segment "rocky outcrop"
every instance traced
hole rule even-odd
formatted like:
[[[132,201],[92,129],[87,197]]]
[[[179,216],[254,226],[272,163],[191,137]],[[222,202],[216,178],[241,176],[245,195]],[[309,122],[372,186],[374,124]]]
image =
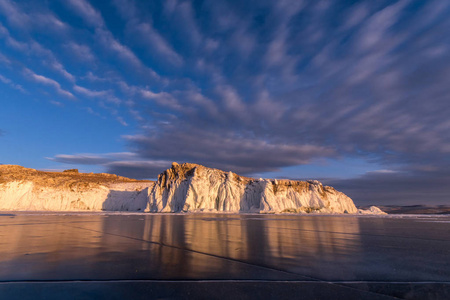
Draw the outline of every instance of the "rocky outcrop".
[[[18,166],[0,165],[0,210],[6,210],[95,211],[135,211],[158,212],[237,212],[266,213],[359,213],[353,201],[344,194],[328,186],[323,186],[319,181],[307,181],[256,179],[240,176],[236,174],[189,163],[179,164],[173,163],[172,167],[159,175],[157,182],[136,180],[109,174],[86,174],[75,172],[43,172]],[[378,209],[374,208],[366,213],[378,213]]]
[[[331,187],[323,186],[319,181],[298,181],[286,180],[254,179],[240,176],[231,172],[225,172],[215,169],[207,168],[200,165],[184,163],[180,165],[174,162],[172,167],[159,175],[158,180],[149,195],[149,204],[146,211],[157,212],[204,211],[247,212],[277,213],[286,212],[357,213],[357,209],[351,199],[344,194]]]
[[[366,209],[358,209],[358,214],[362,214],[379,215],[384,215],[388,214],[382,211],[382,210],[375,206],[370,206],[369,208],[365,210]]]
[[[148,189],[154,186],[154,182],[148,181],[138,181],[110,174],[84,174],[76,172],[44,172],[11,165],[0,165],[0,210],[57,211],[135,211],[144,210],[148,201]]]

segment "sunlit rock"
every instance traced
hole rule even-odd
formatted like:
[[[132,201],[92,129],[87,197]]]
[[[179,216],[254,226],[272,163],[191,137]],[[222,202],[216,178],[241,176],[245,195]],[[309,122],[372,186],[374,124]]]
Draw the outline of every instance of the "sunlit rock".
[[[375,206],[370,206],[369,209],[358,209],[358,214],[363,214],[380,215],[386,214],[386,213],[382,211],[382,210]]]
[[[257,180],[241,176],[236,174],[189,163],[181,164],[174,163],[171,168],[160,174],[156,183],[149,195],[149,203],[146,211],[153,212],[207,211],[230,212],[249,212],[272,213],[292,212],[297,213],[305,212],[332,213],[357,213],[357,209],[351,199],[344,194],[331,187],[323,186],[319,181],[301,181],[261,179]]]
[[[64,211],[135,211],[144,210],[148,201],[148,188],[153,186],[154,182],[144,181],[138,181],[110,174],[84,174],[72,171],[68,172],[44,172],[12,165],[0,165],[0,210]]]
[[[344,194],[328,186],[323,186],[319,181],[307,181],[256,179],[240,176],[236,174],[189,163],[179,164],[174,162],[170,168],[159,175],[157,182],[135,180],[111,174],[86,174],[73,171],[63,172],[44,172],[12,165],[0,165],[0,210],[86,211],[135,211],[158,212],[228,212],[275,213],[344,213],[377,214],[384,213],[372,206],[369,210],[357,210],[352,200]]]

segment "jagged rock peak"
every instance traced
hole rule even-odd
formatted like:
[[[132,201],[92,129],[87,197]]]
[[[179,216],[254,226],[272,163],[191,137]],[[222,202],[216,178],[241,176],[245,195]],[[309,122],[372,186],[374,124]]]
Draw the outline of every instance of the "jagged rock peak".
[[[231,171],[227,172],[218,169],[206,167],[202,165],[194,163],[186,163],[178,164],[177,162],[173,162],[171,168],[166,170],[158,176],[158,182],[177,179],[179,180],[183,180],[191,177],[197,175],[207,172],[209,176],[219,177],[223,179],[239,181],[244,182],[254,181],[254,179],[242,176],[236,174]]]

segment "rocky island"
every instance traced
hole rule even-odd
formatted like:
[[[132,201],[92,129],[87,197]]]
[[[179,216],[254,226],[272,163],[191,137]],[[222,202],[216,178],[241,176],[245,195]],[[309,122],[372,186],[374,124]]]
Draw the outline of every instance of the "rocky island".
[[[349,197],[329,186],[323,186],[319,181],[303,181],[247,178],[236,174],[189,163],[179,164],[173,162],[172,167],[160,174],[157,181],[137,180],[105,173],[95,174],[80,173],[76,170],[69,170],[62,172],[45,172],[13,165],[0,165],[0,210],[55,211],[130,211],[153,212],[221,212],[284,213],[383,213],[375,207],[371,207],[369,211],[359,211]]]

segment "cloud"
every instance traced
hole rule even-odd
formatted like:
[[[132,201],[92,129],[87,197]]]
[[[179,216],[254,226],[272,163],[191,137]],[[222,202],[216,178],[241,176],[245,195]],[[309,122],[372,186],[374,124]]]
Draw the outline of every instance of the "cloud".
[[[104,27],[105,23],[100,13],[95,9],[92,6],[88,1],[82,0],[70,0],[66,2],[83,18],[83,20],[89,25],[95,27]]]
[[[177,53],[175,51],[161,35],[148,23],[141,23],[131,30],[139,36],[143,36],[148,37],[144,40],[142,40],[147,46],[147,47],[160,53],[165,59],[173,64],[178,66],[183,63],[183,58]]]
[[[98,90],[92,90],[78,85],[74,85],[73,90],[78,93],[84,96],[86,96],[90,98],[99,98],[104,100],[117,106],[118,105],[122,102],[120,99],[115,96],[113,91],[111,90],[102,90],[96,91]],[[120,123],[124,123],[124,120],[123,122]]]
[[[114,19],[107,15],[111,9],[107,4],[72,0],[66,5],[84,21],[67,23],[67,35],[56,35],[61,41],[52,40],[51,53],[45,50],[50,43],[12,25],[20,17],[30,20],[26,6],[12,5],[10,1],[0,0],[4,12],[11,11],[11,19],[5,22],[15,30],[0,26],[0,35],[6,46],[7,59],[13,62],[10,52],[27,53],[23,63],[36,56],[44,66],[69,81],[75,94],[97,99],[81,106],[88,113],[99,115],[105,109],[113,120],[129,126],[124,140],[137,157],[121,159],[102,154],[98,163],[109,170],[152,174],[158,162],[189,161],[246,174],[277,170],[284,167],[303,165],[320,158],[354,157],[374,163],[391,172],[367,174],[355,181],[368,189],[357,193],[369,195],[370,184],[390,190],[386,177],[402,187],[422,181],[431,183],[439,175],[448,179],[447,163],[450,152],[449,122],[450,108],[448,104],[450,69],[450,45],[448,36],[450,5],[445,1],[400,1],[383,3],[370,1],[351,3],[296,1],[261,1],[249,3],[215,2],[202,3],[172,0],[145,4],[137,1],[115,0]],[[54,49],[64,49],[82,63],[74,69],[74,74],[88,74],[83,77],[74,77],[58,59],[65,58]],[[61,82],[29,71],[27,77],[61,93]],[[351,180],[335,184],[352,189]]]
[[[15,89],[25,94],[29,94],[22,86],[11,81],[11,80],[0,74],[0,81],[14,89]]]
[[[145,45],[149,51],[158,53],[166,60],[172,64],[179,66],[183,63],[183,59],[173,48],[168,42],[152,25],[150,20],[142,21],[138,16],[138,12],[134,2],[123,0],[115,0],[113,2],[120,13],[127,23],[127,32],[130,38],[137,37],[145,37],[145,39],[140,38],[136,39],[138,43]]]
[[[28,19],[28,15],[25,14],[18,10],[14,4],[7,0],[0,0],[0,11],[6,16],[7,16],[9,21],[17,25],[21,25],[27,22],[29,18]]]
[[[160,105],[172,108],[177,110],[182,109],[182,108],[178,102],[175,97],[174,97],[170,94],[165,92],[155,93],[145,89],[139,89],[139,92],[143,98],[155,101],[157,103]]]
[[[115,161],[117,162],[112,162],[105,165],[108,173],[117,174],[121,174],[124,176],[137,179],[156,179],[158,175],[171,166],[171,162],[167,161]]]
[[[429,172],[420,173],[384,172],[372,172],[355,179],[335,180],[325,180],[324,182],[349,195],[354,201],[356,205],[406,205],[419,204],[426,205],[447,204],[449,199],[450,189],[448,182],[450,178],[449,174],[440,174]]]
[[[400,14],[408,2],[404,0],[391,5],[390,5],[375,13],[363,24],[360,34],[360,39],[358,42],[361,51],[365,51],[369,50],[380,43],[380,42],[386,34],[387,31],[399,20]]]
[[[75,96],[70,92],[61,88],[61,85],[56,81],[50,78],[46,77],[42,75],[39,75],[35,73],[29,69],[25,69],[24,71],[27,76],[36,82],[45,85],[51,86],[55,89],[57,93],[68,98],[75,99]]]
[[[111,90],[105,90],[97,91],[86,88],[78,85],[74,85],[73,88],[74,91],[84,96],[86,96],[90,98],[99,98],[104,100],[115,105],[119,105],[122,101],[113,94],[115,93]],[[125,124],[125,121],[121,120],[120,123]]]
[[[5,55],[0,52],[0,62],[6,65],[10,65],[11,63],[11,62]]]
[[[187,42],[195,47],[199,46],[202,41],[203,41],[203,37],[199,29],[191,3],[186,1],[182,2],[174,1],[168,1],[164,4],[168,13],[170,18],[177,21],[178,27],[179,30],[186,33],[185,36],[187,38]]]
[[[86,154],[66,155],[63,154],[59,155],[54,156],[56,157],[50,158],[46,158],[50,160],[68,164],[94,165],[103,164],[108,162],[112,160],[111,159],[107,157],[99,155],[90,154]]]
[[[174,98],[178,106],[166,105],[167,112],[149,112],[144,102],[137,101],[133,108],[144,120],[140,134],[127,136],[131,149],[147,160],[190,161],[247,174],[274,170],[287,166],[306,164],[315,158],[353,156],[376,162],[400,172],[382,174],[396,179],[412,173],[402,167],[419,168],[426,165],[439,166],[439,162],[447,159],[450,149],[450,140],[446,133],[449,125],[447,116],[450,112],[446,96],[450,91],[445,80],[449,75],[448,52],[439,49],[447,49],[445,29],[449,21],[443,18],[438,20],[431,26],[418,11],[407,18],[404,13],[407,4],[401,2],[392,6],[372,6],[368,3],[342,11],[336,18],[347,15],[356,14],[345,26],[331,26],[327,20],[333,8],[321,9],[305,6],[294,12],[281,10],[270,22],[278,23],[271,32],[264,31],[268,38],[256,46],[257,51],[252,59],[261,64],[255,69],[249,65],[239,65],[246,78],[235,72],[222,72],[229,60],[204,60],[220,73],[220,79],[208,81],[208,86],[192,97],[193,92],[167,91],[162,93],[149,92],[141,94],[152,100]],[[310,27],[303,27],[300,19],[302,13],[310,15],[322,37],[312,39]],[[177,14],[178,4],[168,3],[166,9],[168,14]],[[252,90],[252,83],[261,79],[258,90]],[[416,33],[408,30],[410,23],[416,25]],[[288,17],[286,21],[278,21],[283,15]],[[305,49],[301,54],[295,49]],[[216,57],[230,54],[218,53]]]
[[[9,32],[9,30],[0,23],[0,37],[1,37],[5,39],[7,45],[17,50],[24,51],[22,52],[28,51],[28,47],[29,48],[27,44],[16,40],[17,39],[12,38]]]
[[[130,48],[118,41],[111,32],[107,28],[104,20],[100,12],[93,7],[90,3],[84,0],[71,0],[67,2],[70,7],[74,8],[76,13],[83,18],[86,23],[94,28],[95,32],[95,38],[102,46],[105,50],[113,52],[117,55],[127,64],[139,69],[140,71],[154,79],[160,79],[159,75],[153,70],[145,65]]]
[[[108,91],[96,91],[92,90],[76,85],[73,88],[73,90],[83,95],[90,97],[103,97],[107,95],[108,93]]]
[[[236,135],[231,132],[216,132],[203,128],[195,128],[188,124],[180,124],[175,122],[164,125],[165,130],[160,133],[161,124],[158,130],[151,131],[144,135],[127,136],[124,138],[138,146],[135,150],[140,156],[147,159],[162,160],[172,160],[182,162],[193,162],[245,174],[269,171],[275,171],[284,166],[298,165],[307,163],[313,158],[319,156],[333,156],[333,150],[324,147],[305,144],[301,145],[271,142],[255,138]]]
[[[63,35],[67,33],[69,29],[69,26],[58,18],[55,14],[45,9],[42,11],[37,11],[35,6],[22,5],[14,1],[0,0],[0,14],[3,14],[9,25],[19,30],[27,33],[34,32],[38,32],[45,35]],[[25,11],[25,9],[29,9],[31,11]]]
[[[122,126],[129,126],[127,122],[125,121],[123,117],[119,116],[117,116],[116,119]]]
[[[104,29],[98,28],[96,31],[96,36],[98,40],[102,45],[106,49],[117,54],[124,62],[136,68],[145,74],[155,79],[159,79],[160,77],[155,71],[148,67],[144,65],[142,61],[138,58],[130,48],[126,46],[121,43],[116,39],[114,37],[110,31]]]
[[[39,43],[32,39],[30,39],[26,42],[19,41],[11,36],[9,30],[0,24],[0,36],[6,40],[7,45],[16,50],[18,50],[29,56],[35,56],[43,59],[42,64],[52,69],[73,83],[75,81],[75,77],[65,69],[65,68],[58,60],[55,56],[52,51],[46,48]]]
[[[49,102],[53,105],[54,105],[58,107],[64,107],[64,104],[58,101],[50,100]]]
[[[73,41],[70,42],[64,45],[65,48],[69,50],[71,54],[75,56],[81,61],[91,63],[96,62],[96,58],[90,47],[87,45],[77,43]]]
[[[166,161],[152,161],[144,160],[136,155],[135,153],[127,152],[120,153],[92,154],[83,154],[67,155],[61,154],[47,159],[61,163],[79,165],[101,165],[110,173],[137,179],[142,179],[155,178],[162,172],[170,167],[172,162]]]

